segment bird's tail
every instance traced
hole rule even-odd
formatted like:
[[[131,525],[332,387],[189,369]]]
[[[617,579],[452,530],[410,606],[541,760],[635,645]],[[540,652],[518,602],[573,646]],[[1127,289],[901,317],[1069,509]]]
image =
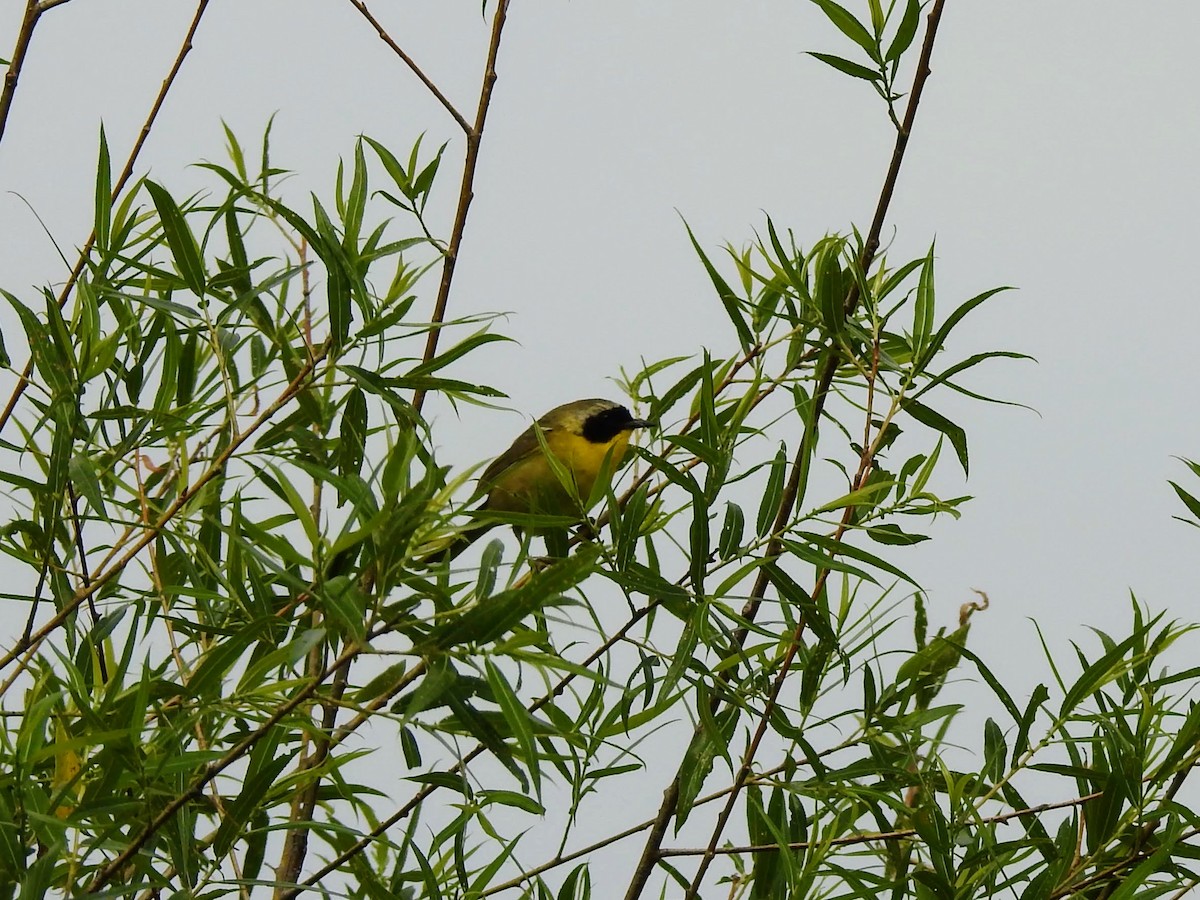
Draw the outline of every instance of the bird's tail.
[[[453,560],[487,532],[498,524],[497,522],[477,522],[460,531],[448,544],[420,558],[419,565],[430,566],[449,562]]]

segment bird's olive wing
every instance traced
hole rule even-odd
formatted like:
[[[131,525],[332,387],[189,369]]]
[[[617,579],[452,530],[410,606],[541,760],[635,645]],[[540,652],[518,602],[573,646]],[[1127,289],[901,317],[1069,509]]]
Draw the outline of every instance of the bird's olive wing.
[[[541,448],[534,430],[533,425],[517,438],[509,448],[489,465],[480,477],[481,482],[485,489],[490,490],[494,485],[496,481],[506,470],[532,455],[541,452]],[[543,426],[543,434],[547,430]]]

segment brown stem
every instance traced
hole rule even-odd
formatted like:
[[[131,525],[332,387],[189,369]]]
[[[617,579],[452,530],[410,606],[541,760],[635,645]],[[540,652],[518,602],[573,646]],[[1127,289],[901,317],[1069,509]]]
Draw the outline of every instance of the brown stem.
[[[716,849],[716,853],[723,855],[778,852],[784,849],[801,851],[828,846],[845,846],[884,841],[910,839],[919,836],[915,827],[882,832],[869,832],[813,841],[792,842],[781,844],[731,846]],[[1000,824],[1016,819],[1024,818],[1049,811],[1077,807],[1103,795],[1102,791],[1065,800],[1042,804],[978,819],[976,824]],[[661,857],[701,856],[710,852],[708,848],[663,848],[660,853]]]
[[[470,207],[474,194],[473,188],[481,141],[494,86],[497,79],[496,63],[509,0],[497,0],[481,91],[474,125],[467,131],[465,162],[458,203],[449,243],[445,251],[441,280],[431,320],[432,326],[428,334],[422,360],[428,363],[436,354],[441,325],[444,321],[452,281]],[[417,411],[421,411],[426,394],[424,388],[414,391],[413,405]]]
[[[43,11],[38,0],[27,0],[25,9],[9,65],[3,79],[3,86],[0,90],[0,139],[3,138],[9,113],[35,27]]]
[[[880,238],[925,84],[931,71],[929,64],[945,0],[935,0],[927,19],[927,28],[902,128],[897,133],[892,157],[886,174],[870,229],[859,262],[864,273],[868,270],[880,245]],[[837,355],[831,350],[822,367],[813,399],[811,418],[793,461],[791,471],[774,524],[773,537],[766,550],[767,558],[777,557],[782,550],[781,536],[790,520],[810,454],[810,448],[815,446],[819,423],[838,364]],[[660,857],[661,843],[679,800],[680,776],[676,775],[664,792],[664,799],[625,896],[629,900],[640,897]],[[743,613],[748,624],[753,622],[770,581],[765,568],[760,571]],[[849,291],[844,306],[847,317],[853,313],[861,300],[856,281]],[[743,645],[747,635],[747,624],[734,635],[737,645]],[[822,585],[827,574],[824,570],[817,575],[817,586]]]
[[[276,878],[277,884],[273,895],[276,900],[282,900],[291,893],[284,886],[294,885],[299,877],[307,852],[310,829],[302,824],[311,822],[320,786],[320,777],[313,777],[297,794],[292,807],[292,823],[302,823],[288,832]],[[336,725],[337,712],[348,683],[350,660],[337,671],[328,697],[324,702],[323,716],[319,733],[310,754],[303,759],[299,767],[301,771],[311,771],[322,766],[328,758],[332,745],[331,736]]]
[[[368,9],[364,0],[348,0],[376,31],[378,35],[388,46],[408,67],[455,120],[463,131],[469,135],[472,130],[470,125],[457,109],[415,62],[399,45]]]

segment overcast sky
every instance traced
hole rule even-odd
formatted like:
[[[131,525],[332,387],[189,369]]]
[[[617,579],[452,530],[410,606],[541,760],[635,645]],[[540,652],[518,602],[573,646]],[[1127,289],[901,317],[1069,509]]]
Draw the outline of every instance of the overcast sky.
[[[1181,511],[1166,479],[1190,481],[1177,456],[1200,457],[1200,424],[1192,407],[1199,314],[1195,268],[1200,192],[1200,121],[1193,68],[1200,4],[1187,0],[1126,3],[948,0],[927,90],[888,224],[892,259],[921,254],[935,238],[942,309],[1002,283],[1019,289],[990,303],[955,333],[955,357],[998,347],[1033,354],[1039,363],[996,362],[968,383],[1038,411],[947,401],[942,406],[971,436],[971,505],[904,560],[929,590],[934,624],[949,622],[975,586],[994,601],[971,645],[1017,685],[1048,677],[1013,646],[1037,652],[1030,616],[1058,640],[1089,641],[1085,623],[1117,631],[1127,626],[1129,593],[1182,619],[1196,619],[1194,562],[1200,533],[1170,518]],[[708,249],[748,241],[768,213],[807,246],[827,232],[868,226],[894,135],[871,88],[831,71],[802,51],[849,52],[847,43],[810,3],[699,0],[524,0],[511,10],[451,312],[511,311],[500,328],[520,343],[494,345],[459,372],[496,382],[527,415],[578,397],[617,394],[609,379],[641,361],[729,346],[723,314],[688,243],[681,215]],[[222,118],[251,146],[273,112],[275,163],[298,173],[291,189],[327,191],[337,161],[364,132],[402,151],[423,131],[430,146],[458,137],[455,128],[348,3],[331,0],[214,0],[139,169],[174,188],[198,187],[205,179],[187,163],[223,157]],[[49,12],[40,26],[0,150],[0,278],[9,291],[63,281],[66,269],[29,207],[65,249],[81,244],[89,229],[97,130],[103,120],[115,158],[123,160],[195,8],[182,0],[76,0]],[[473,111],[486,30],[477,0],[376,3],[381,19],[461,109]],[[469,408],[462,418],[433,406],[439,439],[458,463],[477,461],[452,449],[481,434],[520,431],[522,416]],[[438,202],[451,209],[461,145],[454,143]],[[11,47],[21,3],[0,7],[0,36]],[[20,333],[5,309],[0,315],[10,349]]]

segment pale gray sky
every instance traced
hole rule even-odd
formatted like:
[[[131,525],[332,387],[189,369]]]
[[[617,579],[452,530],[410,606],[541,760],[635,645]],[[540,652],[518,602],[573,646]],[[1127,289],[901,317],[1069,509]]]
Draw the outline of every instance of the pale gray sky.
[[[1189,480],[1174,455],[1200,457],[1200,425],[1189,406],[1200,317],[1194,267],[1200,188],[1200,116],[1192,67],[1200,6],[1190,0],[1125,3],[949,0],[921,111],[890,219],[894,260],[921,254],[936,237],[941,309],[998,284],[1020,289],[993,301],[958,330],[950,350],[958,357],[995,347],[1030,353],[1039,363],[998,362],[978,371],[970,386],[1032,406],[1040,413],[952,400],[939,407],[966,428],[972,443],[971,502],[960,522],[938,522],[933,540],[901,558],[929,589],[933,623],[948,623],[976,586],[993,599],[971,644],[1018,688],[1042,679],[1030,616],[1056,640],[1090,640],[1085,623],[1120,632],[1128,621],[1128,591],[1182,619],[1196,618],[1192,566],[1200,534],[1170,517],[1182,511],[1165,480]],[[500,328],[520,343],[494,345],[459,372],[499,383],[519,410],[534,414],[575,397],[616,394],[608,379],[647,360],[728,346],[723,314],[682,230],[683,215],[707,248],[748,241],[767,213],[809,245],[828,231],[867,227],[893,141],[872,89],[828,69],[802,51],[848,52],[848,44],[810,3],[697,0],[525,0],[512,8],[451,312],[512,311]],[[324,190],[360,132],[403,150],[422,131],[429,146],[458,137],[457,130],[348,4],[330,0],[214,0],[171,100],[142,157],[141,170],[175,188],[204,183],[189,161],[223,158],[223,117],[250,147],[274,112],[274,162],[296,172],[295,191]],[[65,269],[19,193],[65,248],[80,244],[89,230],[97,129],[103,119],[115,159],[123,159],[193,12],[193,3],[77,0],[49,12],[37,35],[0,151],[0,273],[9,291],[64,280]],[[473,110],[486,31],[476,0],[375,3],[385,24],[465,112]],[[469,409],[462,419],[434,407],[442,444],[523,427],[519,416]],[[454,144],[437,201],[450,210],[461,149]],[[10,46],[20,4],[0,8],[0,36]],[[13,349],[13,323],[5,309],[0,318]]]

